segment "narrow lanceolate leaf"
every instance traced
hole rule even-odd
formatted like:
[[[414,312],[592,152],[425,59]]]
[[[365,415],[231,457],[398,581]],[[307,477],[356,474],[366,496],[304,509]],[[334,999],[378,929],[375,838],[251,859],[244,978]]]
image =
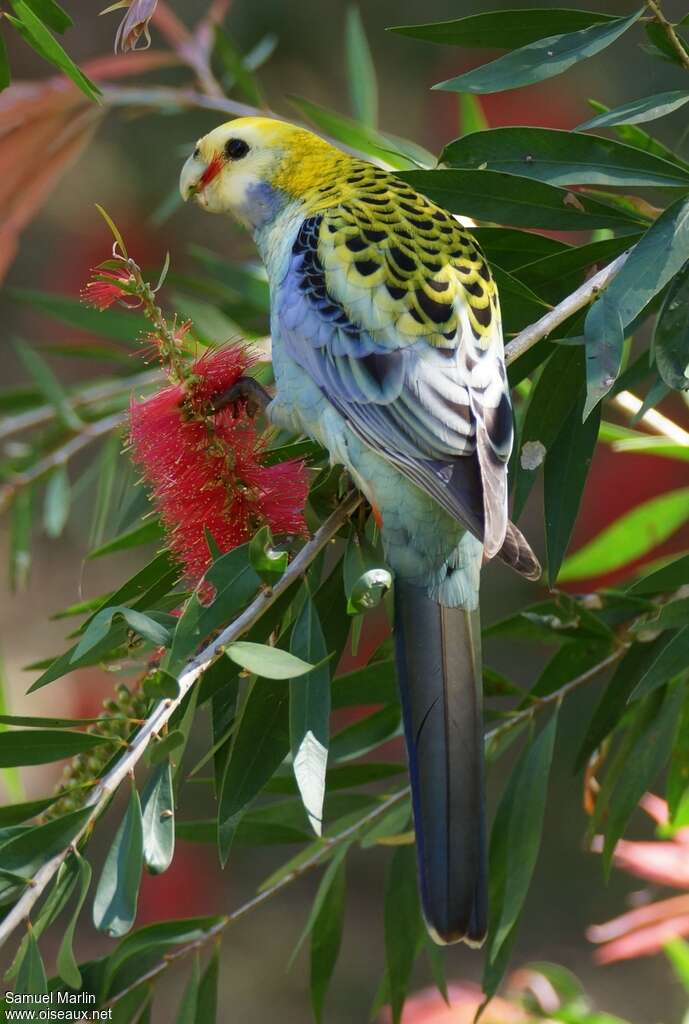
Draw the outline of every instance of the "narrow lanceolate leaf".
[[[42,864],[56,854],[64,851],[80,832],[91,812],[89,808],[83,808],[16,835],[5,842],[2,847],[2,865],[3,869],[27,878],[31,877]]]
[[[587,398],[583,413],[585,420],[614,384],[620,368],[624,345],[624,326],[619,308],[608,292],[604,292],[595,305],[596,317],[591,321],[587,315],[586,326],[586,358]]]
[[[11,81],[11,74],[6,45],[2,36],[0,36],[0,92],[10,85]]]
[[[11,20],[26,42],[44,58],[68,76],[89,99],[98,100],[101,94],[97,86],[83,74],[37,16],[25,0],[11,0],[11,4],[17,18],[7,17]]]
[[[525,127],[505,127],[469,134],[450,143],[441,153],[440,162],[456,167],[481,168],[524,176],[555,185],[578,184],[628,186],[689,186],[689,172],[675,164],[614,140],[553,129]]]
[[[289,694],[290,710],[290,740],[294,774],[310,824],[317,835],[321,834],[329,740],[330,698],[330,671],[328,663],[323,662],[328,654],[318,615],[311,598],[308,594],[293,628],[290,645],[291,653],[309,663],[322,663],[320,667],[290,682]]]
[[[368,127],[375,129],[377,123],[378,107],[378,90],[375,68],[359,9],[353,5],[347,10],[346,33],[346,54],[349,90],[353,113],[356,119]]]
[[[18,973],[15,989],[16,994],[38,997],[44,996],[48,991],[46,974],[36,938],[33,930],[29,927],[27,948]]]
[[[250,672],[266,679],[283,680],[305,675],[314,669],[314,665],[306,662],[284,650],[267,645],[243,641],[237,641],[227,646],[225,654],[234,662]]]
[[[600,52],[612,44],[638,20],[645,9],[641,9],[628,17],[616,19],[599,25],[592,25],[577,31],[540,38],[489,63],[450,80],[439,83],[433,88],[460,92],[481,93],[492,93],[528,85],[559,75],[580,61]]]
[[[575,198],[566,189],[525,177],[493,170],[439,169],[440,170],[404,171],[399,174],[415,188],[449,211],[478,219],[510,226],[562,230],[580,230],[588,228],[628,228],[630,223],[644,223],[640,217],[597,201],[580,193]]]
[[[669,682],[680,673],[686,670],[689,666],[689,625],[683,625],[662,648],[656,657],[640,678],[632,694],[632,698],[636,699],[644,696]]]
[[[135,919],[143,862],[143,833],[140,801],[136,787],[132,781],[128,807],[123,820],[118,829],[105,861],[94,900],[93,919],[95,927],[112,937],[121,937],[131,929]]]
[[[559,578],[562,582],[589,578],[618,569],[651,551],[674,533],[689,517],[689,488],[683,488],[651,499],[631,510],[568,558],[562,568]]]
[[[421,920],[416,873],[416,857],[414,846],[398,846],[392,855],[386,887],[384,912],[386,960],[393,1024],[399,1024],[407,993],[421,928]]]
[[[338,872],[342,863],[348,852],[350,844],[345,843],[336,848],[319,884],[306,924],[292,952],[290,959],[290,966],[294,963],[304,943],[312,932],[315,923],[322,912],[332,886],[336,883]]]
[[[540,847],[549,776],[557,725],[557,714],[554,714],[547,725],[533,742],[527,747],[511,777],[497,810],[490,841],[490,907],[489,920],[488,963],[496,962],[502,948],[512,933],[526,898]]]
[[[40,354],[26,344],[17,342],[15,346],[17,352],[26,369],[30,374],[43,394],[47,402],[53,406],[57,415],[63,426],[69,430],[78,430],[83,425],[79,417],[71,406],[59,381],[51,369]]]
[[[328,870],[316,898],[318,905],[311,927],[311,974],[310,978],[312,1007],[317,1024],[323,1020],[323,1010],[328,987],[336,964],[341,942],[345,904],[345,859],[344,854],[333,861]]]
[[[61,33],[73,25],[73,20],[62,7],[53,0],[26,0],[27,4],[34,12],[45,24],[54,31]]]
[[[0,774],[9,800],[17,802],[23,800],[25,794],[21,776],[17,766],[0,769]],[[8,681],[1,649],[0,651],[0,744],[1,742],[1,735],[5,732],[11,716],[7,716],[8,708],[7,694],[8,690]],[[2,821],[2,815],[11,812],[11,808],[0,809],[0,824],[14,824],[25,819],[20,817],[15,820]]]
[[[513,517],[516,521],[521,513],[547,452],[552,446],[571,413],[584,386],[583,354],[579,348],[564,346],[556,349],[546,364],[529,396],[528,404],[519,440],[519,454],[515,469]]]
[[[195,1024],[197,1017],[197,1011],[198,993],[200,978],[200,970],[198,954],[194,958],[192,968],[192,973],[183,994],[175,1020],[175,1024]]]
[[[689,390],[689,262],[672,282],[663,302],[656,324],[652,346],[652,350],[661,378],[670,387],[681,390]]]
[[[517,9],[491,11],[443,22],[407,26],[393,26],[390,31],[428,42],[472,48],[504,49],[512,50],[548,36],[577,32],[596,24],[613,21],[613,16],[596,12],[570,9]]]
[[[49,477],[45,493],[43,518],[44,528],[47,535],[52,538],[60,537],[69,517],[71,492],[68,472],[66,466],[60,466]]]
[[[583,423],[581,415],[584,400],[580,400],[565,420],[561,429],[545,458],[544,477],[544,496],[549,586],[554,586],[556,580],[561,577],[561,567],[573,530],[597,439],[600,422],[599,409]]]
[[[199,982],[196,1005],[196,1016],[194,1024],[216,1024],[217,1016],[219,969],[220,965],[220,947],[216,944],[211,957]]]
[[[648,230],[633,250],[618,275],[587,314],[585,326],[588,354],[593,354],[601,347],[610,347],[610,309],[616,309],[623,329],[639,316],[648,304],[685,264],[689,247],[689,199],[683,197],[667,208]],[[595,376],[596,391],[590,391],[589,407],[612,387],[619,371],[621,356],[618,337],[614,353],[615,363],[606,359],[606,373]]]
[[[678,726],[684,691],[680,684],[669,688],[658,713],[643,721],[643,726],[639,728],[635,743],[627,757],[611,798],[608,802],[603,855],[605,868],[609,867],[614,849],[641,797],[652,786],[668,759]]]
[[[143,853],[145,866],[153,874],[163,873],[171,864],[174,852],[175,833],[174,800],[170,762],[166,759],[156,766],[151,772],[142,791],[141,800],[143,835]]]
[[[689,555],[684,555],[678,558],[633,582],[629,588],[629,593],[636,596],[641,595],[654,594],[674,590],[686,583],[689,583]]]
[[[130,629],[157,646],[168,646],[171,638],[170,632],[151,616],[124,606],[104,608],[93,617],[72,654],[71,661],[76,662],[87,654],[107,637],[116,618],[122,618]]]
[[[0,768],[50,763],[88,751],[106,742],[111,742],[101,736],[57,729],[28,729],[19,731],[0,731]]]
[[[689,101],[689,91],[683,90],[676,90],[641,98],[602,113],[577,126],[576,131],[581,131],[610,126],[637,124],[655,120],[663,117],[677,110]]]
[[[82,982],[82,977],[74,955],[73,948],[74,934],[79,917],[89,889],[92,873],[90,865],[75,849],[73,853],[78,865],[78,876],[79,890],[76,905],[63,935],[57,958],[57,968],[59,975],[66,984],[75,989],[81,988]]]
[[[260,528],[249,543],[249,556],[252,567],[259,576],[268,584],[274,584],[282,575],[287,568],[288,560],[288,552],[275,550],[272,534],[267,525]]]
[[[221,863],[227,860],[239,819],[246,806],[257,794],[283,761],[289,750],[289,726],[288,689],[282,681],[257,680],[253,684],[246,698],[235,734],[219,798],[218,825],[218,840]]]

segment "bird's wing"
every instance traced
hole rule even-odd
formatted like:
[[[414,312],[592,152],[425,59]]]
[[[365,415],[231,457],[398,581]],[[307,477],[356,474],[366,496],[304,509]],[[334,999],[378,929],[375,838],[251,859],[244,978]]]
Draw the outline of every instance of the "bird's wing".
[[[356,433],[481,538],[489,558],[502,548],[507,522],[506,463],[512,447],[513,425],[505,371],[497,291],[483,256],[474,239],[450,215],[391,175],[364,164],[351,175],[356,194],[304,219],[294,243],[286,275],[276,295],[278,321],[286,350],[312,377]]]

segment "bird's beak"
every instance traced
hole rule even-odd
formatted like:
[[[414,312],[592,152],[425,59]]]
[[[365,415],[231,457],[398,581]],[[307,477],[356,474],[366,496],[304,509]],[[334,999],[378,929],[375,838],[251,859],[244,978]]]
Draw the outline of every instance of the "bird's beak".
[[[185,202],[196,195],[200,189],[200,183],[206,170],[206,166],[204,162],[194,156],[190,156],[184,164],[181,172],[179,185],[182,198]]]
[[[193,197],[201,198],[207,185],[213,181],[222,169],[223,161],[221,157],[215,156],[208,164],[193,155],[184,164],[180,177],[180,189],[183,200],[186,201]]]

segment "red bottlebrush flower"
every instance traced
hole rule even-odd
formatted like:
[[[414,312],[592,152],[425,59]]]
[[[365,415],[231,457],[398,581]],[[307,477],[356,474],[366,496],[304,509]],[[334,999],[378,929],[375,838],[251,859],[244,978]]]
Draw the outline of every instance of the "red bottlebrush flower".
[[[665,944],[672,938],[689,935],[689,893],[638,907],[604,924],[591,926],[587,932],[588,940],[600,945],[594,956],[597,963],[606,964],[661,952]],[[612,858],[615,866],[653,883],[681,889],[689,889],[689,828],[681,828],[668,840],[638,842],[619,839]],[[667,824],[669,817],[667,803],[651,793],[645,794],[639,805],[660,825]],[[597,836],[592,848],[599,853],[603,847],[602,838]]]
[[[170,547],[184,566],[189,582],[196,585],[210,564],[206,530],[223,553],[247,541],[260,525],[268,524],[275,535],[306,532],[302,511],[308,493],[305,465],[299,460],[267,466],[262,463],[263,445],[250,418],[227,407],[214,415],[210,406],[212,398],[229,389],[256,359],[244,346],[230,345],[203,356],[194,364],[186,384],[172,386],[131,407],[130,432],[134,457],[144,471],[168,536]]]
[[[124,268],[109,270],[94,269],[94,278],[87,282],[81,293],[82,301],[102,311],[110,307],[117,301],[125,297],[129,293],[122,287],[132,281],[130,272]]]

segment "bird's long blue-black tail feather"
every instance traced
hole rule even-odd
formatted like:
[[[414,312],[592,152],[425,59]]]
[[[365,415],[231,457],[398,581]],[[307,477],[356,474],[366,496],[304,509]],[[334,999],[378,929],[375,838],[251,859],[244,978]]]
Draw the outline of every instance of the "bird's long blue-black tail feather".
[[[395,624],[396,654],[411,781],[422,904],[426,922],[435,940],[443,944],[462,940],[480,945],[486,932],[486,869],[480,638],[478,611],[444,607],[428,596],[424,589],[397,579],[395,586]]]

